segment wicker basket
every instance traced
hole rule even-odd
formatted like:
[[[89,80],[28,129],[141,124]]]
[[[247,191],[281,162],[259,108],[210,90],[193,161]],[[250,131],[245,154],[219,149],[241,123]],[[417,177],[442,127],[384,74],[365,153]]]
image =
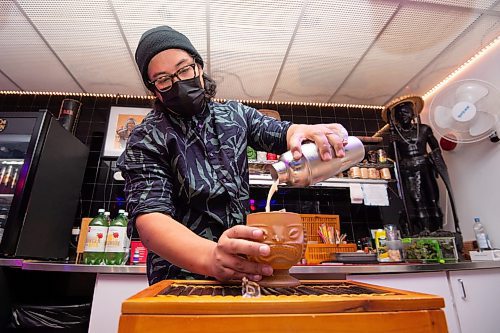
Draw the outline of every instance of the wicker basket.
[[[306,235],[308,243],[322,243],[322,241],[318,234],[319,226],[323,224],[329,227],[331,226],[335,229],[340,230],[340,224],[338,215],[313,214],[300,214]]]
[[[307,244],[305,254],[306,264],[318,264],[326,260],[331,260],[331,253],[346,252],[356,252],[356,244]]]
[[[332,227],[335,229],[340,230],[340,223],[338,215],[312,214],[300,214],[303,224],[307,239],[307,245],[304,258],[308,264],[317,264],[323,261],[331,259],[331,253],[342,252],[352,252],[356,251],[356,244],[323,244],[321,239],[318,234],[319,226],[324,224],[328,227]]]

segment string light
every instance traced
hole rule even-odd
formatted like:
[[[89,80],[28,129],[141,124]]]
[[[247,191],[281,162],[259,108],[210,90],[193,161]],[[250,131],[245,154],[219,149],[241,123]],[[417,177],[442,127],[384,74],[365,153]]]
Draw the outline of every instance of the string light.
[[[383,109],[383,106],[369,105],[347,104],[332,103],[314,102],[298,102],[294,101],[290,102],[286,101],[278,101],[256,100],[235,100],[244,104],[263,104],[261,103],[280,105],[287,105],[291,106],[298,105],[306,106],[329,107],[348,107],[357,108],[374,109],[379,110]],[[213,100],[216,102],[223,103],[227,101],[227,99],[221,99],[217,98]]]
[[[466,68],[474,63],[483,56],[489,51],[491,50],[499,44],[500,44],[500,35],[491,42],[480,50],[474,55],[470,58],[444,79],[428,91],[422,96],[423,99],[427,99],[440,88],[445,85],[451,80],[466,69]]]
[[[64,92],[51,92],[29,91],[12,91],[0,90],[0,95],[45,95],[68,96],[90,97],[111,98],[126,98],[149,99],[153,99],[156,97],[146,95],[142,96],[138,95],[125,95],[115,94],[93,93],[86,93]]]
[[[58,92],[21,91],[12,91],[0,90],[0,95],[46,95],[69,96],[92,97],[109,98],[120,99],[118,98],[152,100],[157,97],[150,95],[129,95],[113,94],[91,93]],[[380,110],[384,107],[373,105],[344,104],[334,103],[310,102],[297,102],[258,100],[235,100],[244,104],[263,104],[263,103],[279,105],[297,105],[323,107],[336,107],[359,108]],[[215,102],[223,103],[227,101],[227,99],[214,98]]]

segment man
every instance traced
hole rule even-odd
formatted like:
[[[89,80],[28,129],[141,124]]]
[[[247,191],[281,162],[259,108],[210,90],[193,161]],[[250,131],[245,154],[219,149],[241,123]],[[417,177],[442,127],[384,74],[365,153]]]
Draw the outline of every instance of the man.
[[[261,229],[244,226],[245,217],[248,212],[249,188],[246,148],[248,144],[258,150],[281,154],[289,148],[297,159],[301,157],[300,145],[303,140],[315,140],[324,160],[331,160],[333,152],[340,157],[344,157],[343,144],[348,132],[340,125],[299,125],[279,121],[261,114],[254,109],[234,101],[219,104],[211,100],[215,95],[215,84],[203,71],[204,61],[187,37],[167,26],[161,26],[143,33],[137,48],[135,58],[145,84],[157,97],[154,108],[134,130],[129,138],[126,149],[119,159],[118,164],[124,176],[128,210],[130,214],[129,234],[135,225],[144,244],[149,250],[147,265],[149,283],[153,284],[163,279],[203,278],[212,277],[222,281],[246,278],[257,281],[264,275],[272,275],[272,267],[249,261],[246,256],[271,253],[269,246],[262,243],[263,235]]]

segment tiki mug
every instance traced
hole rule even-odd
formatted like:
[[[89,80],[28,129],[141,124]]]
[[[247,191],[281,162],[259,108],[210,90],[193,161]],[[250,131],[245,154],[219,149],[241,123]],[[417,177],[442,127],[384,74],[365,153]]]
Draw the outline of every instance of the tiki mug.
[[[250,257],[250,260],[261,263],[266,263],[273,267],[274,272],[272,276],[265,277],[258,283],[262,286],[267,287],[291,287],[300,285],[300,281],[289,275],[289,269],[300,260],[303,255],[305,248],[305,240],[303,226],[301,218],[299,214],[288,212],[261,212],[247,215],[247,225],[260,228],[264,233],[264,243],[269,245],[271,250],[270,255],[264,256]]]

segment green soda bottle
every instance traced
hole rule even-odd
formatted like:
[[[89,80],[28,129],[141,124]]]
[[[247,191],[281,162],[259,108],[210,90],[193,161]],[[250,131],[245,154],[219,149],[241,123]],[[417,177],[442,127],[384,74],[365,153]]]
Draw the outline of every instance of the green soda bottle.
[[[83,256],[83,263],[91,265],[99,265],[104,264],[104,257],[105,243],[108,231],[109,221],[108,219],[109,213],[103,209],[99,209],[98,214],[90,223],[88,229]]]
[[[117,217],[111,221],[107,237],[105,251],[105,263],[108,265],[122,265],[127,261],[128,257],[128,249],[127,224],[128,224],[127,213],[123,210],[119,210]]]

